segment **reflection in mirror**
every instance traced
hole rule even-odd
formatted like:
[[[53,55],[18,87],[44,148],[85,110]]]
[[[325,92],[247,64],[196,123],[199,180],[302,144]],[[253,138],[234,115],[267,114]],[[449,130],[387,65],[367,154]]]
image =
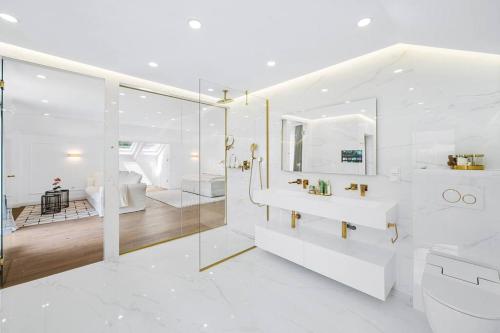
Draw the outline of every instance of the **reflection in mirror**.
[[[319,107],[282,115],[282,170],[292,172],[349,174],[362,175],[376,175],[376,98],[371,98],[358,101]]]

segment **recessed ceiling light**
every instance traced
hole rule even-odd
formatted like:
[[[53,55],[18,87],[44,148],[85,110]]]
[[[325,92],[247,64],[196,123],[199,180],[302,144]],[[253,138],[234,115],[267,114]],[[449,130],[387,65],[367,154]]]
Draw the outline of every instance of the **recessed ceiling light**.
[[[188,22],[189,25],[192,29],[197,30],[201,28],[201,22],[199,20],[195,19],[189,19]]]
[[[125,93],[124,92],[120,92],[119,95],[121,96],[125,96]]]
[[[116,105],[118,103],[116,101],[112,101],[111,103],[112,105]]]
[[[158,112],[156,113],[161,115],[163,113],[160,111],[156,111]]]
[[[175,118],[171,118],[171,121],[175,121],[177,119]]]
[[[46,99],[42,99],[41,101],[42,103],[47,104],[49,101]]]
[[[398,74],[404,71],[403,70],[403,69],[400,68],[393,71],[394,74]]]
[[[212,127],[216,125],[214,123],[210,123],[209,126]]]
[[[215,90],[213,88],[209,88],[207,89],[209,92],[213,92]]]
[[[149,66],[153,68],[157,68],[159,66],[158,63],[152,61],[148,63]]]
[[[120,110],[119,109],[119,113],[122,114],[126,111]]]
[[[155,128],[157,126],[155,125],[151,125],[152,128]]]
[[[249,118],[249,116],[247,115],[245,115],[244,118]]]
[[[364,109],[359,110],[363,113],[365,113],[367,111]]]
[[[208,109],[205,107],[203,107],[202,110],[205,111]]]
[[[358,21],[358,24],[357,22],[358,27],[365,27],[369,25],[372,21],[372,19],[368,17],[366,18],[364,18]]]
[[[42,115],[46,117],[50,116],[50,113],[45,113]]]
[[[412,91],[414,91],[415,88],[411,87],[407,90]]]
[[[419,102],[416,104],[421,105],[425,104],[423,103],[425,102]]]
[[[325,115],[321,115],[322,118],[325,118],[327,116]]]
[[[321,88],[321,92],[328,92],[328,89],[327,88],[323,88],[322,90]]]
[[[349,101],[351,100],[346,100],[345,103],[346,104],[352,103]]]
[[[146,99],[146,96],[144,95],[140,95],[140,98],[145,99]]]
[[[41,79],[46,79],[46,76],[41,74],[39,74],[35,76],[38,78]]]
[[[276,61],[272,60],[268,60],[270,61],[267,61],[267,66],[270,67],[275,67],[276,65]]]
[[[4,13],[0,13],[0,18],[7,22],[12,23],[18,23],[18,19],[15,17],[11,15]]]

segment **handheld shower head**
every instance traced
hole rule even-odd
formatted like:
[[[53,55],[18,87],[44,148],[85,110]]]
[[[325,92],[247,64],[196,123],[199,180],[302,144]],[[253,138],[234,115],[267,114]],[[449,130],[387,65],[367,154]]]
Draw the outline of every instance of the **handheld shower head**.
[[[252,143],[250,146],[251,155],[252,159],[255,159],[256,158],[255,155],[256,150],[257,152],[258,145],[256,143]]]

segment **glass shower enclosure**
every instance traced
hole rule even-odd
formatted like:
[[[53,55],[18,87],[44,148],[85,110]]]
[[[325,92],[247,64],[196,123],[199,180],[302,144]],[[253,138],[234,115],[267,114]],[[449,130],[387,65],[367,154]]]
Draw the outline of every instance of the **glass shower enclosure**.
[[[256,190],[268,188],[269,171],[269,146],[268,137],[269,101],[254,94],[200,79],[199,86],[199,185],[198,192],[200,200],[199,211],[200,234],[199,241],[199,266],[201,271],[206,270],[220,263],[255,247],[255,223],[267,221],[269,208],[254,202],[252,194]]]

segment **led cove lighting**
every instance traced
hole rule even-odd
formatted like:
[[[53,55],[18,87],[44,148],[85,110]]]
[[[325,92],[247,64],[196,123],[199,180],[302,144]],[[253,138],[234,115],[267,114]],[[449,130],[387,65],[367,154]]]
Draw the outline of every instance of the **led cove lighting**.
[[[372,21],[372,19],[368,17],[369,18],[364,18],[358,21],[357,25],[359,26],[357,27],[365,27],[369,25]]]
[[[194,19],[190,19],[189,21],[188,19],[188,23],[191,28],[195,30],[199,30],[201,27],[201,22],[198,20]]]
[[[276,65],[276,61],[272,60],[268,60],[270,61],[267,61],[267,66],[270,67],[275,67]]]
[[[4,13],[0,13],[0,18],[7,22],[12,23],[18,23],[18,19],[15,17],[11,15]]]
[[[149,66],[153,68],[157,68],[159,66],[158,63],[152,61],[148,63]]]

